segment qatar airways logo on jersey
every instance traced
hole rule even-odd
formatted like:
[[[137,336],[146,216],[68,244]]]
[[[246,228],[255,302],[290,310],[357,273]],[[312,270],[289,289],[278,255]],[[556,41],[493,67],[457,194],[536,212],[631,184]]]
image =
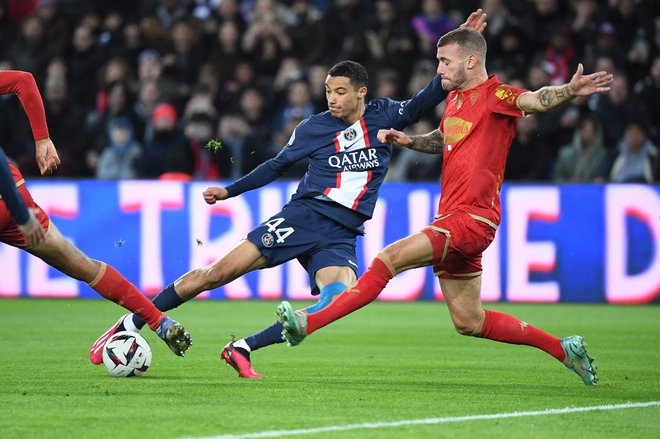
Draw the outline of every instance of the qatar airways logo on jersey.
[[[350,171],[360,171],[367,170],[378,167],[380,164],[377,156],[377,152],[375,148],[364,148],[351,152],[347,152],[342,155],[333,155],[328,158],[328,163],[331,167],[339,169],[343,172]]]

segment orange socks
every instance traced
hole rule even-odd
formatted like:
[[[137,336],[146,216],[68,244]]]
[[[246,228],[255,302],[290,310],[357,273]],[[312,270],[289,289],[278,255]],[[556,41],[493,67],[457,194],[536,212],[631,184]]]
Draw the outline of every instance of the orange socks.
[[[154,330],[158,328],[163,313],[157,309],[149,299],[141,293],[138,289],[111,266],[101,262],[101,269],[94,280],[89,285],[102,296],[107,299],[112,301],[134,313],[147,322],[150,328]]]
[[[563,362],[565,355],[560,339],[512,316],[504,313],[489,310],[485,310],[485,319],[480,337],[507,343],[534,346],[546,352],[558,360]]]

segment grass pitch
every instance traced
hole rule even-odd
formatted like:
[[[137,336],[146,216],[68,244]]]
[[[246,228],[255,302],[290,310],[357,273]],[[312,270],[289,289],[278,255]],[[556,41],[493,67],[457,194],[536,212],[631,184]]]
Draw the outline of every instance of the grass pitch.
[[[111,302],[99,300],[1,300],[0,305],[0,372],[0,435],[4,438],[169,438],[221,436],[247,438],[246,434],[275,430],[310,429],[351,424],[404,421],[429,418],[467,416],[652,401],[660,401],[660,306],[622,307],[599,305],[490,305],[558,335],[584,334],[599,367],[600,385],[592,389],[548,355],[536,349],[459,336],[453,330],[444,303],[375,303],[314,334],[298,347],[274,346],[253,353],[254,369],[265,377],[261,380],[242,380],[219,359],[219,351],[232,333],[241,338],[272,323],[277,302],[232,302],[194,301],[170,313],[184,324],[195,342],[185,358],[175,357],[151,331],[142,331],[152,346],[153,361],[144,378],[112,378],[102,366],[92,366],[87,356],[92,343],[123,311]],[[467,420],[461,422],[357,428],[336,432],[306,433],[295,437],[324,438],[400,438],[479,437],[534,438],[538,437],[657,438],[660,434],[660,406],[514,418]]]

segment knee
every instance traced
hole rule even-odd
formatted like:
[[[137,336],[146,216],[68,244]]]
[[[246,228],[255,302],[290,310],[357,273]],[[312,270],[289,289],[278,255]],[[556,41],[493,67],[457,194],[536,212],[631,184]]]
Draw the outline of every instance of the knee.
[[[400,253],[397,249],[392,247],[393,246],[389,246],[378,253],[377,258],[381,259],[390,269],[394,270],[395,274],[399,272],[400,264],[401,256],[400,258]]]

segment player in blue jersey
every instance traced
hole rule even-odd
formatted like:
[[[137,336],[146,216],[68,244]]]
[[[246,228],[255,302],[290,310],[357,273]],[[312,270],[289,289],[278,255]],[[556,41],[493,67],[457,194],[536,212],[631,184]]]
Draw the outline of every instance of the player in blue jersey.
[[[276,266],[296,258],[309,274],[312,294],[320,296],[318,302],[306,310],[311,313],[320,310],[357,279],[356,237],[363,233],[363,223],[372,216],[379,190],[387,172],[392,153],[392,145],[378,141],[377,134],[380,129],[401,129],[416,122],[427,112],[444,100],[447,94],[442,88],[438,75],[411,99],[402,102],[383,97],[365,103],[369,75],[364,67],[354,61],[343,61],[330,68],[325,84],[328,110],[305,119],[296,128],[286,146],[273,158],[261,164],[250,173],[226,187],[209,187],[203,194],[205,201],[212,204],[263,186],[275,180],[294,164],[306,157],[309,161],[308,170],[300,182],[296,192],[283,210],[257,227],[231,251],[205,268],[190,271],[165,288],[152,301],[162,311],[173,309],[201,292],[222,286],[251,271]],[[250,352],[270,345],[284,342],[282,323],[276,322],[264,330],[246,338],[230,342],[221,350],[221,357],[244,378],[260,378],[251,365]],[[121,318],[105,335],[122,330],[137,331],[145,324],[137,315],[128,315]],[[485,15],[478,9],[462,25],[482,32],[485,27]]]

